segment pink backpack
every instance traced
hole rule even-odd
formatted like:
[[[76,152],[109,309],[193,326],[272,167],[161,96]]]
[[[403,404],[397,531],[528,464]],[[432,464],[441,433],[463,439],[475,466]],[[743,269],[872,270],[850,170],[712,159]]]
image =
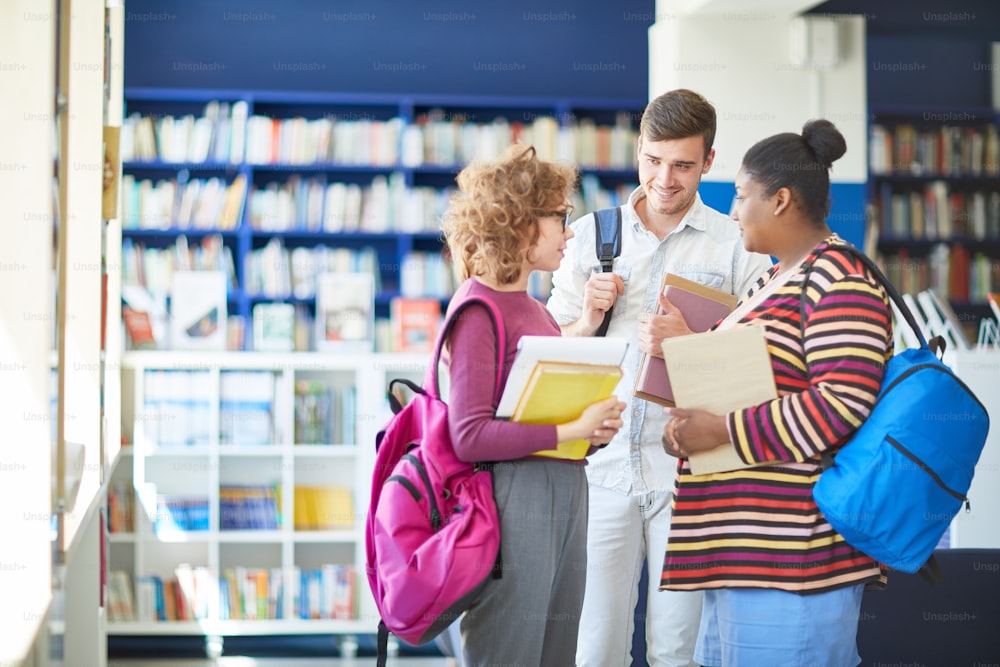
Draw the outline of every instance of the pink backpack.
[[[389,631],[410,645],[430,642],[471,605],[490,578],[500,578],[500,525],[494,498],[492,474],[487,465],[458,461],[451,443],[447,418],[448,406],[439,398],[438,367],[444,341],[458,314],[474,302],[488,307],[497,337],[498,360],[493,403],[499,401],[501,369],[505,356],[504,327],[495,303],[481,297],[470,297],[454,305],[437,339],[434,356],[424,389],[405,379],[392,380],[388,392],[394,415],[378,435],[365,537],[367,578],[381,617],[378,632],[378,664],[383,666]],[[398,382],[414,390],[414,398],[403,408],[391,391]]]

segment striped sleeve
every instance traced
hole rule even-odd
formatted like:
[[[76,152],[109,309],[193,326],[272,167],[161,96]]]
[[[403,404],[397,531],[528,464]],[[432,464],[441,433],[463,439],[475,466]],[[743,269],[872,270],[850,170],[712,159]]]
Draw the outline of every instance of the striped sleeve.
[[[786,392],[773,401],[732,413],[728,417],[729,432],[739,454],[746,462],[802,462],[839,445],[859,426],[872,410],[880,387],[887,359],[891,355],[890,312],[883,290],[853,258],[831,249],[815,262],[807,288],[806,323],[802,337],[797,308],[786,308],[787,317],[772,320],[768,327],[769,344],[777,385]],[[807,383],[795,391],[789,386],[802,379],[803,352]],[[797,293],[802,289],[801,284],[790,284],[784,289]]]

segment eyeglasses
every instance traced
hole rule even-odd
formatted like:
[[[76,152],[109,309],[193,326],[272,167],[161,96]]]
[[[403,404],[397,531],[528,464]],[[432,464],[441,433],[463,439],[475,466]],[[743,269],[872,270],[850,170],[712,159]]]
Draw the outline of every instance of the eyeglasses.
[[[572,206],[567,206],[564,210],[556,211],[540,211],[536,212],[537,217],[553,217],[561,219],[563,228],[564,229],[569,225],[571,216],[574,209]]]

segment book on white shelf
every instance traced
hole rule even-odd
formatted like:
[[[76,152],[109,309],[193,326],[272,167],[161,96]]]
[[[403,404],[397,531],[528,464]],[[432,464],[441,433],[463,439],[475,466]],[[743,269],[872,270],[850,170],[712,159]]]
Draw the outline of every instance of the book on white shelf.
[[[996,319],[990,318],[985,318],[980,321],[980,325],[978,333],[977,349],[1000,349],[1000,325]]]
[[[157,296],[141,285],[131,282],[121,284],[121,296],[123,308],[127,307],[135,313],[145,313],[149,321],[150,333],[153,339],[151,343],[153,348],[162,347],[169,334],[169,318],[166,303],[165,295]],[[137,329],[132,332],[127,331],[130,323],[125,321],[126,331],[130,338],[134,342],[133,334],[138,335],[140,339],[145,340],[145,332]],[[132,322],[137,328],[144,328],[144,321]],[[123,265],[126,257],[123,252]]]
[[[275,402],[275,375],[268,371],[244,371],[228,370],[221,373],[219,388],[219,443],[226,445],[270,445],[280,438],[280,434],[275,434],[274,406]]]
[[[991,310],[993,316],[1000,325],[1000,292],[991,292],[987,294],[987,302]]]
[[[418,298],[394,297],[390,303],[390,311],[393,336],[393,351],[409,353],[424,353],[433,352],[437,334],[441,319],[441,304],[439,300],[431,298]]]
[[[276,352],[293,351],[295,347],[294,337],[295,315],[295,305],[288,303],[258,303],[253,308],[254,351]]]
[[[939,336],[943,338],[948,349],[957,349],[961,347],[958,341],[957,336],[951,325],[940,311],[930,288],[917,294],[916,299],[932,336]]]
[[[170,345],[174,350],[224,350],[226,346],[227,296],[226,273],[219,271],[177,271],[172,274],[171,291],[171,326]]]
[[[902,293],[902,298],[905,304],[913,316],[926,342],[935,335],[930,329],[926,317],[919,306],[915,297],[909,293]]]
[[[893,343],[894,353],[898,353],[905,349],[912,349],[919,348],[920,344],[918,338],[904,318],[896,303],[890,299],[890,305],[893,316]]]
[[[372,351],[374,343],[374,279],[371,273],[320,273],[317,277],[316,297],[315,342],[317,351],[340,352]]]
[[[966,350],[971,349],[972,345],[966,332],[964,326],[948,300],[943,298],[934,289],[929,289],[925,291],[928,295],[939,316],[943,326],[950,334],[956,344],[956,348]]]

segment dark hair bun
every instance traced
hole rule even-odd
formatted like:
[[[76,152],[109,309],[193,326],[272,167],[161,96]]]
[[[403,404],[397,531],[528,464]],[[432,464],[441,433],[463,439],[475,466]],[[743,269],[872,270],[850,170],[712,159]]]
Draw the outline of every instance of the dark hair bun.
[[[803,139],[812,150],[821,164],[828,168],[838,159],[846,153],[846,142],[844,137],[832,122],[824,119],[808,120],[803,127],[802,134]]]

